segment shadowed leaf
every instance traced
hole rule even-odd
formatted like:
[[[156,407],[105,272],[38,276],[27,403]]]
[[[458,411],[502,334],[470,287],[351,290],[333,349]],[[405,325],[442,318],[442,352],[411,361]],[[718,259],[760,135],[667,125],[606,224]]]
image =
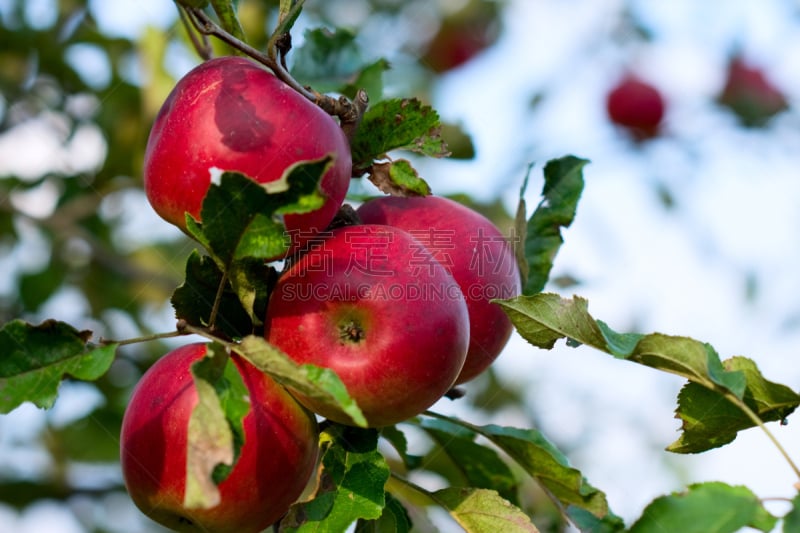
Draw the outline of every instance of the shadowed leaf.
[[[57,398],[59,383],[66,375],[81,380],[93,381],[105,374],[114,360],[117,344],[95,347],[87,344],[92,332],[78,330],[63,322],[48,320],[38,325],[31,325],[19,319],[4,324],[0,332],[0,413],[9,413],[27,400],[41,408],[51,408]]]

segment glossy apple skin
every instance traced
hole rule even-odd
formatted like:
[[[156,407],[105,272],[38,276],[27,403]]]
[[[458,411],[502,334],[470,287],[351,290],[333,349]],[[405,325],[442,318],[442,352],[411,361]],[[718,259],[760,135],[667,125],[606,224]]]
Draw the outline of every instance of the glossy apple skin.
[[[453,385],[463,366],[469,341],[469,319],[464,297],[455,281],[420,243],[400,229],[375,225],[357,225],[336,229],[314,250],[303,256],[282,275],[270,297],[265,324],[266,339],[299,363],[309,363],[335,370],[373,428],[390,425],[419,414],[440,399]],[[297,394],[298,399],[311,410],[327,418],[345,424],[353,423],[346,415]]]
[[[455,383],[460,384],[475,378],[490,366],[505,346],[513,330],[512,324],[501,308],[490,300],[496,298],[504,299],[518,296],[521,291],[520,275],[514,253],[506,238],[493,223],[479,213],[450,199],[435,196],[409,197],[386,196],[368,200],[356,210],[363,223],[384,224],[405,230],[421,241],[453,276],[466,298],[470,322],[470,340],[466,362]]]
[[[659,90],[651,84],[640,79],[632,74],[627,74],[617,83],[607,95],[606,105],[608,115],[612,122],[628,130],[635,140],[644,140],[657,136],[665,113],[665,101]]]
[[[333,118],[266,70],[247,59],[238,57],[219,57],[205,62],[193,69],[178,82],[162,106],[151,129],[144,158],[144,184],[146,195],[155,211],[164,219],[185,230],[185,211],[199,220],[202,202],[211,183],[211,169],[242,172],[262,184],[278,180],[290,166],[300,161],[319,159],[331,153],[335,158],[334,164],[322,178],[320,186],[327,199],[323,207],[310,213],[285,216],[286,229],[297,237],[308,231],[323,231],[333,218],[345,197],[351,176],[351,160],[349,144],[342,130]]]
[[[227,532],[259,532],[279,519],[300,495],[314,471],[318,450],[318,433],[315,419],[278,384],[248,363],[234,356],[234,360],[250,393],[251,409],[244,419],[245,443],[234,469],[220,485],[221,503],[209,510],[185,509],[183,505],[186,471],[187,430],[190,414],[198,401],[189,365],[206,355],[206,344],[198,343],[177,348],[161,358],[144,374],[135,388],[124,415],[120,439],[122,472],[127,490],[138,508],[156,522],[178,531]]]
[[[732,57],[729,63],[725,84],[718,98],[718,102],[732,110],[739,118],[742,124],[749,127],[758,127],[763,126],[775,115],[788,108],[788,103],[784,95],[773,83],[760,68],[749,64],[741,57]]]

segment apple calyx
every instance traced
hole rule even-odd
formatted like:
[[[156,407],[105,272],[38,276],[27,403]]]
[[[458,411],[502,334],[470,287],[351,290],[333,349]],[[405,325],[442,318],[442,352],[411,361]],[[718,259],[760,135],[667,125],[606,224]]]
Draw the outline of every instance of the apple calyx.
[[[364,341],[366,337],[366,333],[361,324],[354,320],[350,320],[339,326],[340,333],[339,337],[343,343],[358,344]]]

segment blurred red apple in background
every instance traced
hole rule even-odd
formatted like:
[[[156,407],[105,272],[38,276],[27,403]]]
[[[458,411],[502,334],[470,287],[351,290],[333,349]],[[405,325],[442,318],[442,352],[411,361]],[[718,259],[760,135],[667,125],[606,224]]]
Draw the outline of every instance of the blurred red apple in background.
[[[607,95],[606,103],[607,113],[612,122],[628,131],[636,141],[640,141],[652,138],[658,135],[665,112],[665,101],[660,91],[653,85],[630,73],[626,73],[617,83]]]
[[[435,72],[440,73],[454,69],[468,62],[495,42],[499,34],[498,13],[497,6],[492,2],[477,1],[473,0],[457,12],[448,15],[443,18],[437,31],[426,47],[420,61]]]
[[[763,70],[755,66],[748,64],[742,56],[734,55],[729,62],[725,84],[717,98],[718,102],[735,113],[743,125],[750,127],[759,127],[764,125],[775,115],[788,108],[788,104],[784,95],[765,74]]]

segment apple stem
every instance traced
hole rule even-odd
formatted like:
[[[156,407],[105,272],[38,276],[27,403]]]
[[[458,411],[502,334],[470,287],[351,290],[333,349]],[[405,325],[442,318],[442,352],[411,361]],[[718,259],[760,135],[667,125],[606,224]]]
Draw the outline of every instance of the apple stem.
[[[269,68],[281,80],[307,99],[317,105],[329,114],[340,118],[340,125],[350,139],[361,120],[368,104],[368,96],[364,90],[359,90],[354,102],[343,96],[336,98],[318,92],[307,86],[301,85],[289,72],[285,65],[285,53],[288,49],[286,41],[274,44],[280,53],[264,54],[222,28],[201,9],[185,6],[180,6],[188,15],[190,21],[197,31],[203,35],[216,37],[235,49],[241,52]],[[198,48],[199,52],[203,56],[202,48]]]
[[[188,15],[186,10],[178,8],[178,10],[181,21],[194,47],[198,54],[203,60],[210,60],[214,54],[206,33],[195,31],[195,25]],[[198,38],[198,32],[201,37]]]

